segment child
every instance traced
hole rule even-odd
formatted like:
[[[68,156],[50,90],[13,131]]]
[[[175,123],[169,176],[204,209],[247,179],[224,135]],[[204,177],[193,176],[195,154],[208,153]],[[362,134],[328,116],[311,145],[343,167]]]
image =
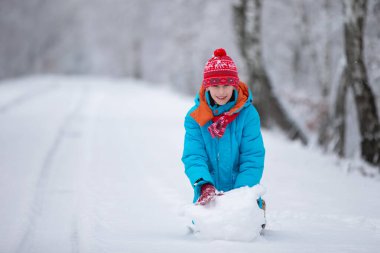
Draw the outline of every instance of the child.
[[[263,171],[265,151],[260,128],[260,119],[258,113],[252,103],[252,95],[247,85],[239,80],[237,69],[233,61],[226,53],[224,49],[220,48],[214,51],[214,56],[208,60],[205,66],[203,83],[195,99],[195,106],[190,109],[185,119],[185,128],[186,132],[182,160],[185,166],[185,171],[194,189],[194,203],[204,205],[212,201],[219,192],[225,192],[237,188],[245,186],[251,187],[260,183]],[[263,201],[259,198],[258,203],[261,208],[265,208]]]

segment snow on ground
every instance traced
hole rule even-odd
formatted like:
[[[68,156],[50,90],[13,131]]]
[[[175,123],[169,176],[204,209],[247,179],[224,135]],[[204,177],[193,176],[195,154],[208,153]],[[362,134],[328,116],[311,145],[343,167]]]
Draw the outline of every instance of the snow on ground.
[[[75,78],[49,76],[11,80],[0,83],[0,252],[166,252],[289,252],[378,252],[380,245],[380,180],[361,177],[358,173],[346,173],[335,158],[322,155],[317,149],[303,147],[299,144],[290,142],[276,132],[263,132],[267,153],[263,183],[267,190],[265,197],[267,205],[267,228],[264,234],[252,242],[243,242],[216,240],[202,240],[188,233],[186,217],[180,215],[182,209],[192,201],[192,189],[183,172],[181,159],[184,132],[183,121],[186,112],[192,104],[192,98],[180,96],[166,89],[131,80],[120,80],[79,77]]]

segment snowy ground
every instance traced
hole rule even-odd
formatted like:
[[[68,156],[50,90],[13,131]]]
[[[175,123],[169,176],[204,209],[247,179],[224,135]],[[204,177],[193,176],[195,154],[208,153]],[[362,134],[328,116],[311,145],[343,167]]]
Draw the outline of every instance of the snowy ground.
[[[380,245],[380,183],[378,179],[363,178],[357,173],[346,173],[334,158],[323,156],[317,149],[305,149],[297,143],[290,143],[277,133],[264,131],[264,140],[267,152],[266,167],[262,182],[267,188],[266,200],[268,208],[268,228],[263,236],[252,242],[209,241],[199,240],[187,232],[185,218],[179,215],[183,206],[192,201],[192,189],[183,172],[181,157],[184,131],[183,119],[187,110],[192,104],[192,98],[182,97],[162,88],[150,87],[143,83],[130,80],[119,80],[88,78],[36,77],[4,82],[0,84],[0,252],[113,252],[248,252],[378,252]]]

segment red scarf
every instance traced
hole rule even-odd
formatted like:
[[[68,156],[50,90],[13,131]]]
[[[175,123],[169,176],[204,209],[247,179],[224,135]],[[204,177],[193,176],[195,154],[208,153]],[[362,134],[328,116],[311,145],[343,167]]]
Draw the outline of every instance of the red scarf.
[[[208,130],[213,138],[217,137],[216,136],[220,138],[224,135],[225,130],[228,124],[232,122],[238,115],[238,113],[233,113],[235,114],[230,115],[227,113],[223,113],[223,114],[216,116],[212,118],[213,123],[208,127]]]

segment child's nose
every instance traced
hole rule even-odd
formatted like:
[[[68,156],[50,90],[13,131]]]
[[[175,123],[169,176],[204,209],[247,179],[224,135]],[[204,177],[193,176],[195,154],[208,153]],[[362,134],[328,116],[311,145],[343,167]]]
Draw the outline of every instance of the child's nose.
[[[224,93],[223,94],[225,93],[227,89],[226,90],[226,86],[220,86],[220,90],[219,88],[220,93]]]

